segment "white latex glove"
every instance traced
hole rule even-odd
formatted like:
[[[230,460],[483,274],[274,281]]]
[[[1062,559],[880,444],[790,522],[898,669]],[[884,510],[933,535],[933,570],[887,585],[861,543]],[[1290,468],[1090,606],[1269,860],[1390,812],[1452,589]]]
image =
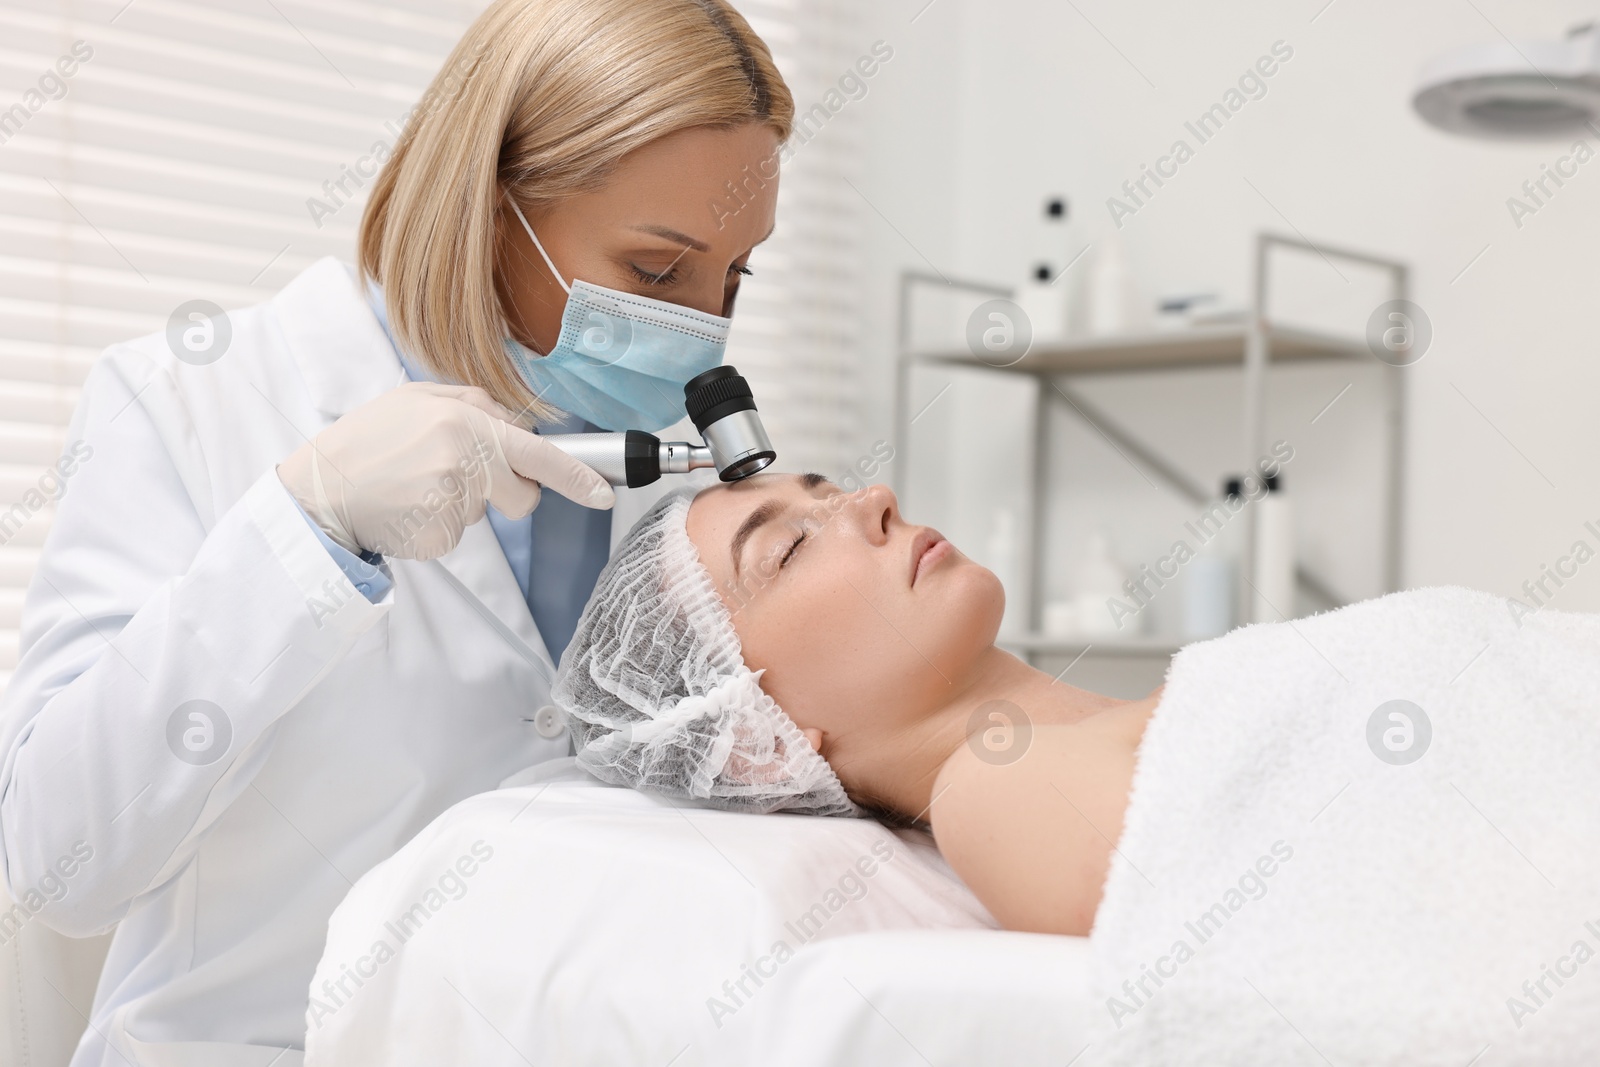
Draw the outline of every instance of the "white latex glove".
[[[482,519],[490,502],[509,518],[523,518],[538,504],[542,484],[582,505],[607,510],[616,500],[611,486],[597,473],[538,436],[512,424],[513,416],[480,388],[417,382],[403,384],[341,417],[276,467],[281,481],[332,540],[352,551],[371,550],[391,557],[425,560],[446,554],[458,544],[465,527]]]

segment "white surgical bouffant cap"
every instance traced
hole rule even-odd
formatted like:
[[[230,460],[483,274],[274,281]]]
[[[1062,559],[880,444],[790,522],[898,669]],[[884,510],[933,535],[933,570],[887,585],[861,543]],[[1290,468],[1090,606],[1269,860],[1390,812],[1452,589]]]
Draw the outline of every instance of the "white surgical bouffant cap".
[[[551,698],[567,718],[579,764],[601,780],[667,796],[700,800],[727,810],[849,816],[864,814],[847,796],[838,776],[759,683],[759,674],[746,666],[730,615],[686,531],[686,519],[696,487],[671,491],[636,523],[603,571],[562,658]]]

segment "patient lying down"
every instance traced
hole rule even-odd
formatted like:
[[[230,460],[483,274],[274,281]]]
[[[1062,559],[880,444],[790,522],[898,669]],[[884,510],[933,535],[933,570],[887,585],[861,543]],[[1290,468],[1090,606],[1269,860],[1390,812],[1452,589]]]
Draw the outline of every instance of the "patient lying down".
[[[880,485],[849,494],[816,475],[762,475],[738,483],[670,494],[637,524],[604,573],[562,661],[554,696],[573,728],[580,763],[607,781],[738,810],[885,816],[929,823],[943,856],[1007,929],[1084,935],[1092,925],[1129,796],[1135,754],[1160,692],[1132,701],[1113,699],[1054,680],[994,645],[1005,600],[999,580],[929,528],[905,522],[892,492]]]
[[[1592,1065],[1600,989],[1583,967],[1600,935],[1600,716],[1600,614],[1556,611],[1457,586],[1404,590],[1289,623],[1252,625],[1178,651],[1157,694],[1122,702],[1056,682],[994,647],[1003,598],[995,576],[899,515],[893,495],[880,487],[846,494],[819,477],[775,475],[667,498],[636,526],[600,580],[552,690],[569,719],[581,763],[606,780],[739,810],[926,819],[951,866],[1006,928],[1090,936],[1094,995],[1106,1005],[1096,1063],[1284,1063],[1305,1061],[1308,1042],[1325,1062],[1449,1067],[1493,1047],[1505,1062]]]

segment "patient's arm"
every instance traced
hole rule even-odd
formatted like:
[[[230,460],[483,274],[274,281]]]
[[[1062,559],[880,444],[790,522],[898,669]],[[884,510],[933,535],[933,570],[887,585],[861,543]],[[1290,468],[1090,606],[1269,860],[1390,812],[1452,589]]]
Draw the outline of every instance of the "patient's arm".
[[[1114,843],[1120,838],[1139,741],[1149,709],[1138,704],[1097,715],[1071,725],[1037,725],[1025,754],[1013,763],[997,765],[981,759],[972,746],[963,746],[945,763],[935,784],[931,821],[936,841],[948,863],[1006,929],[1086,936],[1094,923]]]

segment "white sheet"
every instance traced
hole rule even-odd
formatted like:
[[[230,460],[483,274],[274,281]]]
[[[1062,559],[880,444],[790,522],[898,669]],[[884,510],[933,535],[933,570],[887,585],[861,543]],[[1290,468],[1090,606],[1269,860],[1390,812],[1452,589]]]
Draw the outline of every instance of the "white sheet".
[[[576,771],[547,768],[457,805],[358,883],[332,917],[325,953],[312,985],[306,1060],[309,1067],[351,1063],[515,1065],[781,1065],[1067,1063],[1083,1050],[1092,1014],[1087,940],[1003,932],[948,870],[924,834],[894,833],[870,821],[741,815],[691,808],[599,784]],[[758,966],[769,974],[758,986],[747,969]]]
[[[1600,775],[1600,616],[1545,611],[1518,622],[1505,598],[1446,587],[1397,593],[1289,624],[1250,626],[1180,651],[1142,745],[1125,826],[1091,937],[1104,1020],[1117,1028],[1092,1053],[1094,1067],[1172,1063],[1439,1067],[1595,1064],[1600,1019]]]

